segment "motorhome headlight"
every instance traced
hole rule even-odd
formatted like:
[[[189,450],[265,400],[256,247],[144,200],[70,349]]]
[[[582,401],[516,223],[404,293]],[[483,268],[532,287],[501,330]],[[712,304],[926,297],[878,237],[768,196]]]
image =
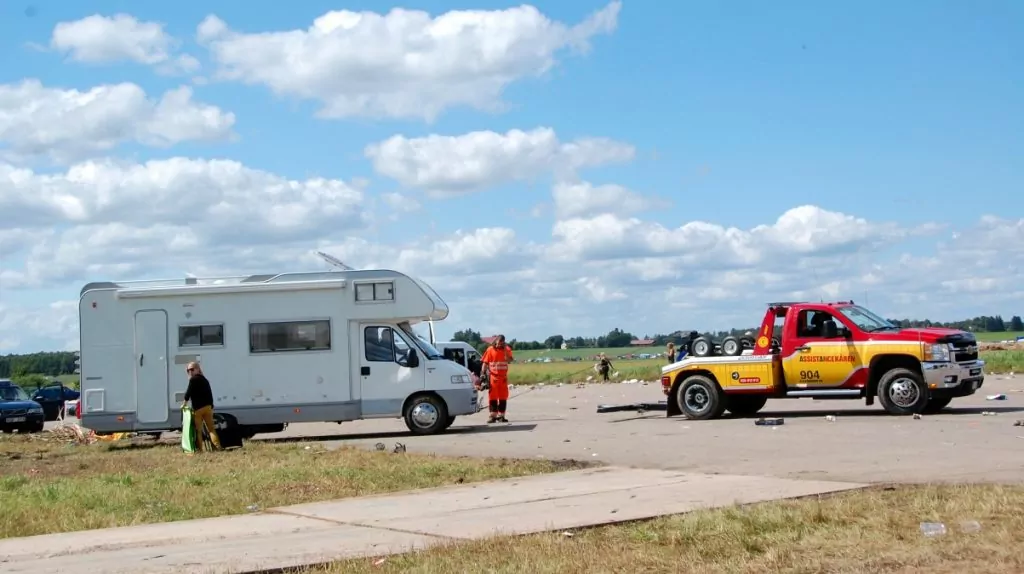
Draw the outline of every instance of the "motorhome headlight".
[[[452,375],[451,378],[451,384],[467,384],[471,383],[471,379],[470,379],[469,375]]]
[[[951,360],[950,355],[950,346],[947,344],[933,344],[925,346],[925,360],[933,362],[948,362]]]
[[[28,409],[28,413],[33,414],[39,414],[43,413],[43,407],[41,406],[35,406]]]

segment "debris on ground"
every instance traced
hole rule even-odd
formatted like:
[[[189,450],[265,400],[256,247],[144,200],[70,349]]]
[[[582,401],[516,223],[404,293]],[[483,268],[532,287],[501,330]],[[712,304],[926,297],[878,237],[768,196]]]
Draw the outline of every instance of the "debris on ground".
[[[837,420],[835,415],[826,415],[825,418],[826,421],[830,422],[834,422]]]
[[[988,395],[985,400],[995,401],[999,400],[997,401],[1007,400],[1007,396],[1004,394],[997,394],[993,395]]]
[[[920,525],[920,529],[923,535],[927,537],[932,537],[944,535],[948,532],[944,523],[926,522],[922,522]]]
[[[756,420],[755,419],[754,424],[758,426],[778,426],[784,424],[784,418],[776,418],[768,419],[764,418],[760,418]]]
[[[383,442],[379,442],[375,444],[375,449],[378,451],[382,451],[386,450],[386,446]]]
[[[403,443],[399,443],[397,441],[393,450],[393,453],[402,453],[406,452],[406,447]]]
[[[258,512],[260,509],[259,505],[255,504],[251,504],[246,507],[247,512]]]
[[[992,411],[984,411],[980,414],[982,414],[982,416],[993,416],[997,415],[997,413]]]
[[[916,420],[921,420],[923,415],[916,413],[914,414],[913,415],[913,419]]]
[[[34,440],[39,440],[49,442],[62,442],[72,444],[86,445],[95,443],[99,440],[109,441],[118,440],[130,436],[130,433],[117,433],[110,435],[102,436],[98,435],[90,429],[86,429],[75,423],[62,422],[61,424],[47,431],[30,435]]]
[[[1016,420],[1013,426],[1024,426],[1024,420]]]
[[[975,533],[980,532],[981,526],[979,522],[975,520],[966,520],[959,523],[961,532],[966,533]]]

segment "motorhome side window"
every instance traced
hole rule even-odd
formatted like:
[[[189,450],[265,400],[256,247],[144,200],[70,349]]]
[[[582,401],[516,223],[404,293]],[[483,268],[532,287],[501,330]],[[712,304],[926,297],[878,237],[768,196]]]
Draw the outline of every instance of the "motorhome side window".
[[[364,352],[367,361],[380,362],[401,362],[408,356],[409,347],[402,336],[389,327],[370,326],[364,328]]]
[[[331,326],[329,320],[313,320],[311,321],[291,321],[250,323],[250,352],[255,353],[281,352],[292,351],[331,350]]]
[[[390,281],[385,282],[375,282],[357,283],[355,286],[355,300],[359,303],[371,302],[394,301],[394,283]]]
[[[211,324],[209,325],[195,325],[179,326],[179,347],[206,346],[220,346],[224,345],[224,326],[221,324]]]

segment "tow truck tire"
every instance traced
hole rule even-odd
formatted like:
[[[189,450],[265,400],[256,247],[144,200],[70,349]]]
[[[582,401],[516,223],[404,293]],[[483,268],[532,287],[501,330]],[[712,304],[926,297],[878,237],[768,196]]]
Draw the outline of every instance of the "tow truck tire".
[[[921,374],[912,370],[904,368],[893,368],[882,375],[877,388],[877,396],[882,407],[890,414],[903,416],[923,413],[928,405],[929,397],[929,392]]]
[[[699,357],[704,357],[711,356],[714,351],[714,344],[706,337],[701,336],[693,340],[691,344],[691,349],[694,356]]]
[[[929,399],[924,411],[924,414],[936,414],[949,405],[952,400],[952,397],[941,397],[943,398],[934,397]]]
[[[745,395],[740,394],[728,396],[726,409],[732,414],[738,417],[752,416],[761,410],[766,404],[768,397],[761,395]]]
[[[689,420],[704,420],[718,418],[723,414],[726,406],[726,397],[718,385],[708,377],[701,375],[691,375],[679,386],[676,398],[680,410]]]
[[[722,340],[721,347],[722,355],[727,356],[738,356],[742,354],[743,346],[741,342],[737,337],[732,336],[728,336]]]

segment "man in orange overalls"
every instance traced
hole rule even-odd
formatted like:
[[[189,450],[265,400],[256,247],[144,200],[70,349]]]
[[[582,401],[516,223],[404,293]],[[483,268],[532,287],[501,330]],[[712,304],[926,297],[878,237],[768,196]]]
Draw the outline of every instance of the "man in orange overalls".
[[[490,416],[487,423],[508,422],[505,416],[507,401],[509,397],[508,380],[508,363],[514,358],[511,348],[506,344],[504,335],[499,334],[492,345],[486,350],[481,360],[483,367],[489,378],[489,389],[488,394]]]

